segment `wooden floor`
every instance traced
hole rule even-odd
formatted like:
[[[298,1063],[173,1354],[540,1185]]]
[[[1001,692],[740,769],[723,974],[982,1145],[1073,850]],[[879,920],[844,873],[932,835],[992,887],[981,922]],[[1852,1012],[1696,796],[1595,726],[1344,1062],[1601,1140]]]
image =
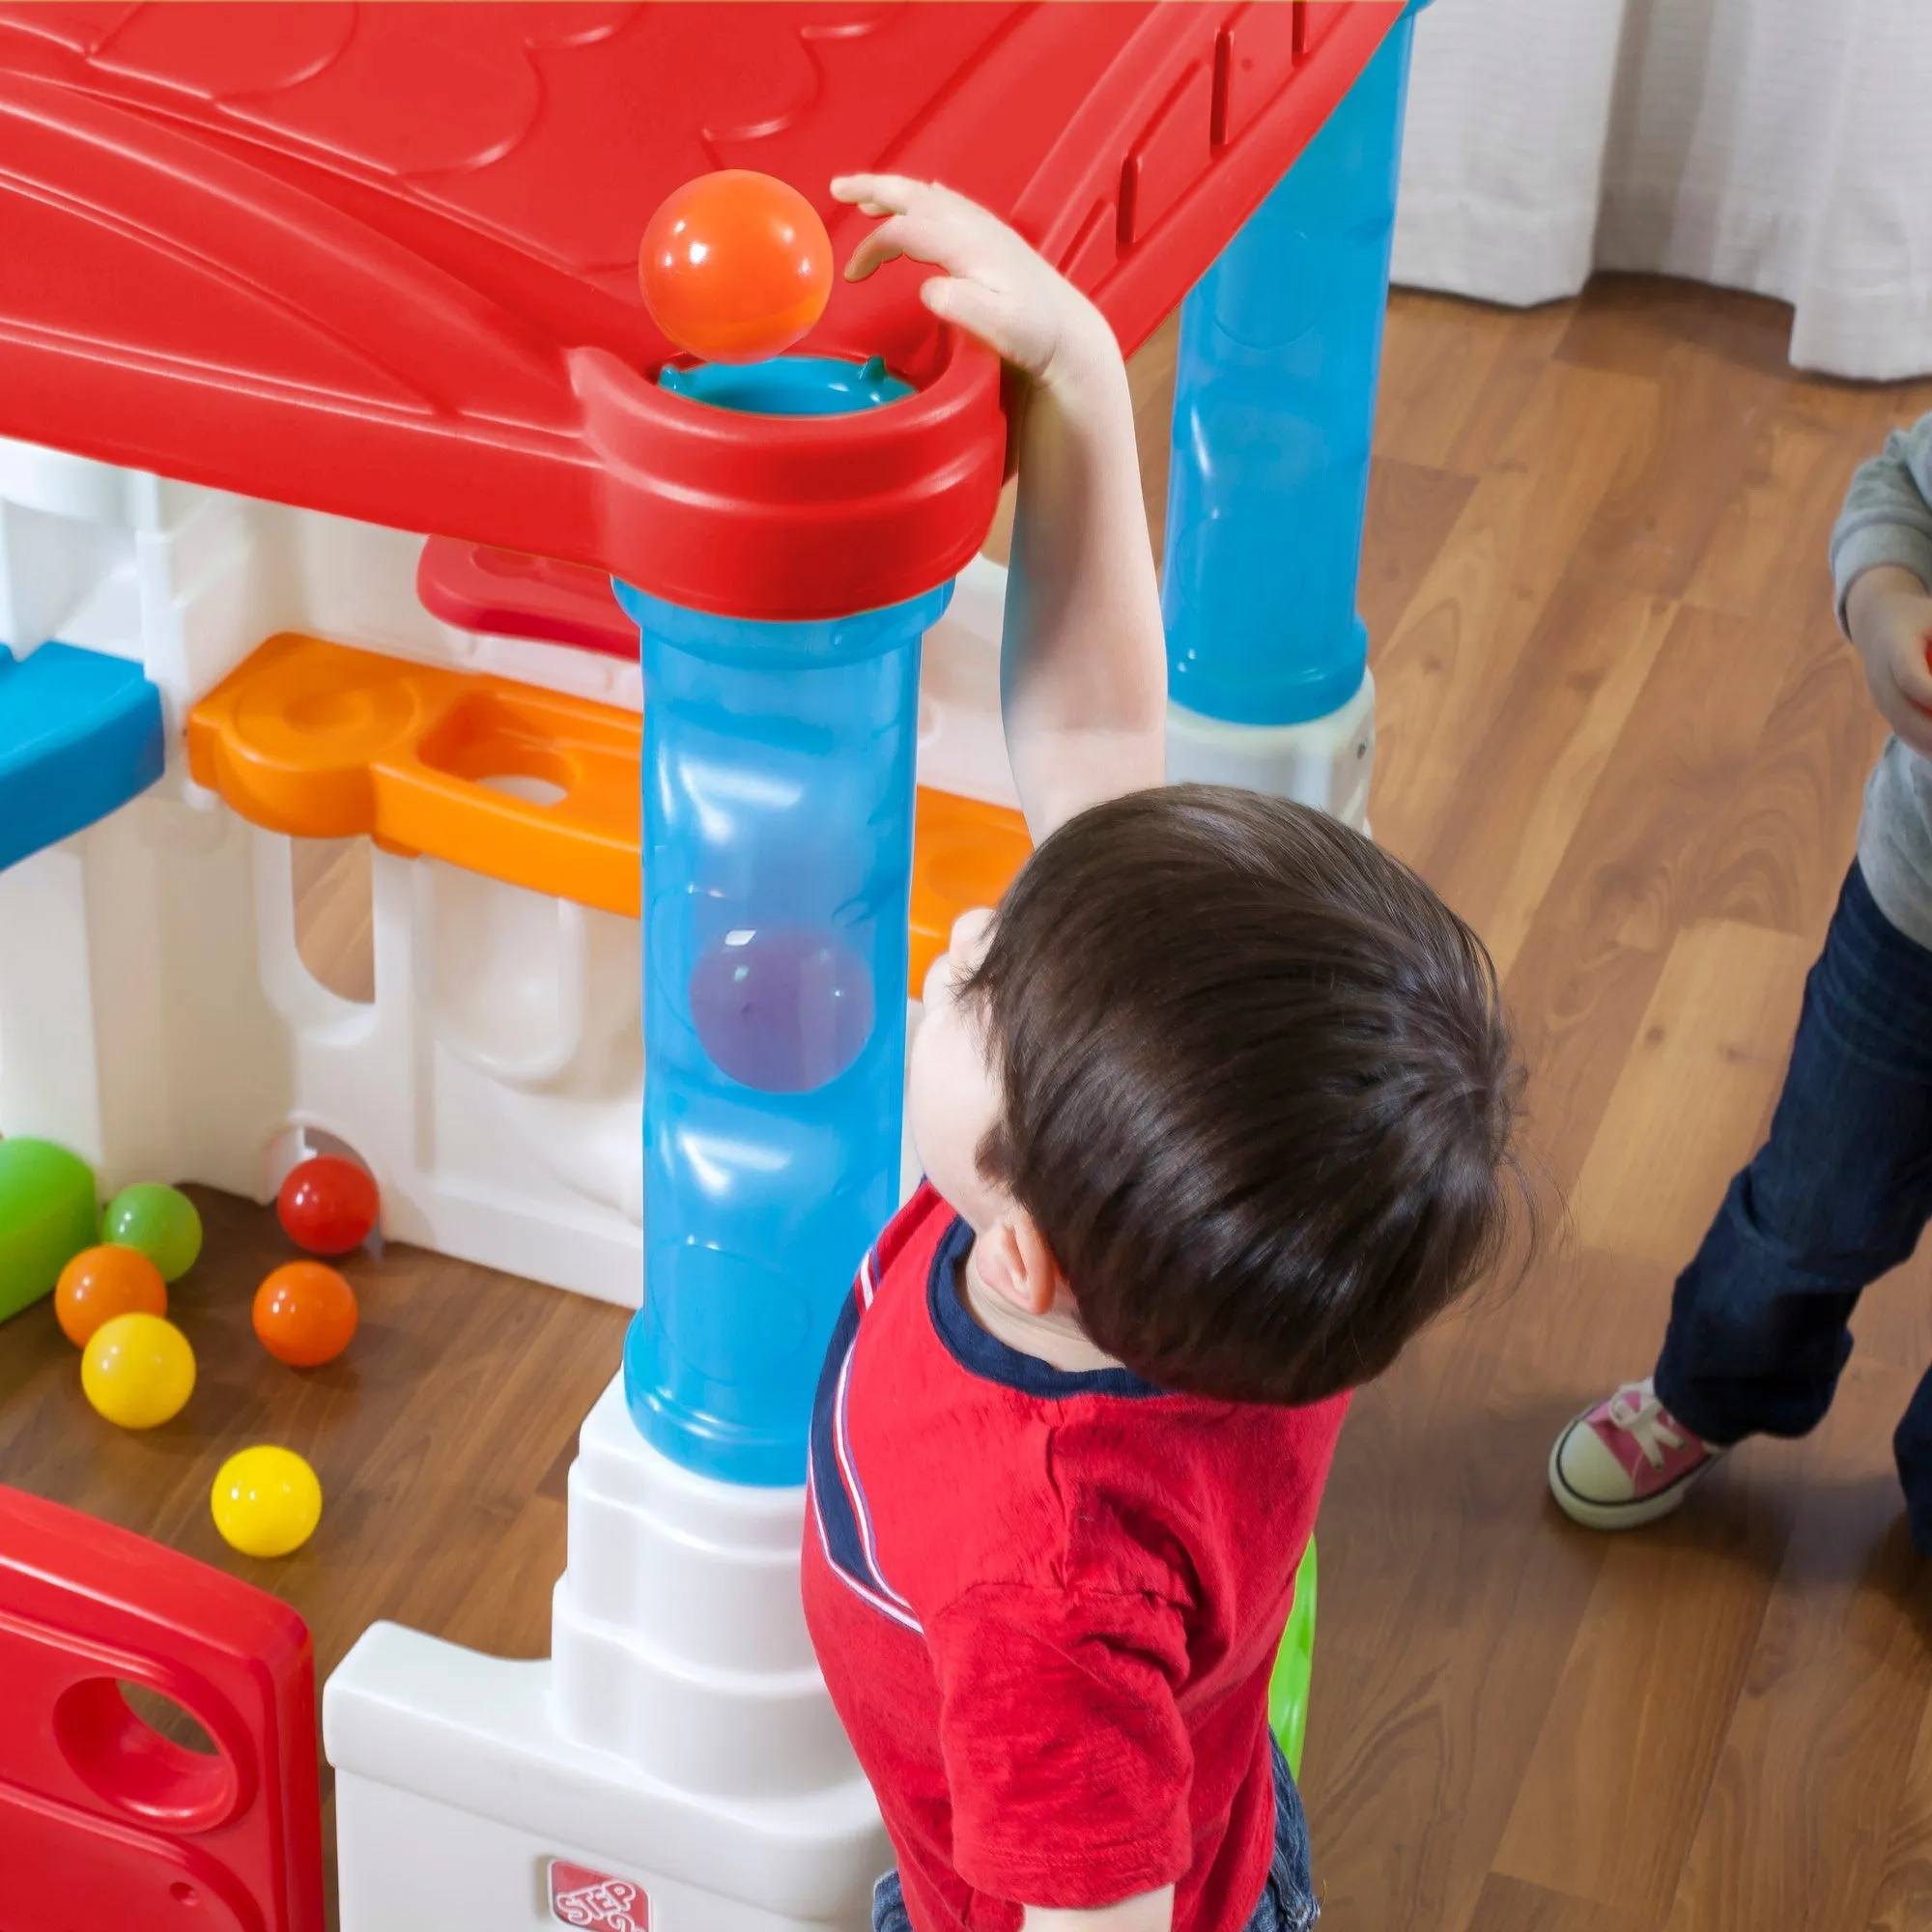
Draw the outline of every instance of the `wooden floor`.
[[[1809,962],[1851,849],[1861,780],[1881,736],[1831,615],[1824,540],[1850,470],[1890,425],[1932,406],[1932,390],[1867,390],[1794,379],[1785,365],[1786,310],[1679,285],[1610,279],[1578,303],[1519,315],[1404,296],[1391,315],[1361,603],[1373,636],[1382,721],[1374,828],[1484,930],[1502,967],[1532,1063],[1536,1148],[1572,1201],[1571,1233],[1514,1297],[1492,1296],[1441,1325],[1354,1408],[1321,1522],[1323,1594],[1305,1781],[1328,1927],[1343,1932],[1891,1932],[1932,1925],[1932,1583],[1905,1546],[1888,1435],[1932,1349],[1932,1282],[1918,1263],[1872,1295],[1836,1411],[1812,1441],[1741,1451],[1667,1527],[1617,1542],[1573,1530],[1547,1502],[1543,1462],[1563,1419],[1653,1358],[1671,1279],[1768,1114]],[[43,1308],[0,1330],[0,1477],[142,1530],[275,1588],[310,1618],[325,1672],[371,1619],[385,1616],[509,1656],[542,1654],[564,1535],[563,1481],[579,1419],[617,1364],[623,1317],[595,1305],[403,1249],[355,1264],[367,1326],[345,1364],[301,1378],[268,1361],[248,1335],[247,1296],[285,1248],[265,1211],[207,1195],[208,1256],[177,1296],[202,1360],[202,1386],[181,1422],[146,1437],[116,1434],[83,1406],[73,1357]],[[279,1567],[232,1558],[208,1521],[207,1485],[229,1448],[269,1437],[311,1456],[330,1500],[316,1541]],[[1151,500],[1158,521],[1173,336],[1163,333],[1136,363]],[[340,867],[316,888],[335,934],[310,960],[352,993],[359,972],[353,892]]]

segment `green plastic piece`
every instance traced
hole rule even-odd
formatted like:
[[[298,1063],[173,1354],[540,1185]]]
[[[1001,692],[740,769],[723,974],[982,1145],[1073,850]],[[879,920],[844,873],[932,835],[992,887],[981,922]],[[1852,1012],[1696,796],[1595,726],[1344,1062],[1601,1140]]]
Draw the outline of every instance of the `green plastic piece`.
[[[167,1283],[174,1283],[192,1266],[202,1248],[203,1234],[200,1216],[190,1201],[177,1189],[155,1183],[138,1183],[125,1188],[109,1205],[102,1219],[100,1240],[137,1248],[152,1260]]]
[[[1268,1700],[1269,1724],[1297,1781],[1299,1777],[1306,1725],[1317,1612],[1318,1570],[1316,1546],[1312,1538],[1297,1574],[1293,1605],[1270,1679]]]
[[[49,1142],[28,1138],[0,1139],[0,1320],[10,1318],[52,1293],[68,1261],[96,1242],[97,1180],[87,1164],[67,1150]]]

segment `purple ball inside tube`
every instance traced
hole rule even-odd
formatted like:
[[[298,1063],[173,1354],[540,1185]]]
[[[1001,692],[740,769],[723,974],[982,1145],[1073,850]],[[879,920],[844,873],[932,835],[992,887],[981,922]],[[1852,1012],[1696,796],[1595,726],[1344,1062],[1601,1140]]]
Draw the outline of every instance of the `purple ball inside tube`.
[[[832,931],[777,927],[730,930],[699,955],[689,983],[690,1012],[700,1043],[716,1067],[742,1085],[768,1094],[802,1094],[829,1085],[856,1062],[871,1035],[875,1019],[875,999],[869,967],[861,954]]]

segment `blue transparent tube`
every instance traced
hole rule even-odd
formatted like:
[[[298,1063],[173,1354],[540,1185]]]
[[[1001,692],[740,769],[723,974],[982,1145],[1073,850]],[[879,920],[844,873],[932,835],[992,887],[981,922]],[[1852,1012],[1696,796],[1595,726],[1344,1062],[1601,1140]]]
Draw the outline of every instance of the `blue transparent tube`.
[[[900,1151],[920,644],[952,595],[949,584],[909,603],[830,623],[766,624],[709,617],[618,586],[619,600],[641,627],[646,689],[643,752],[646,1297],[624,1350],[628,1406],[644,1437],[682,1465],[729,1481],[777,1486],[803,1480],[810,1404],[829,1335],[859,1261],[896,1205]]]
[[[1366,669],[1367,634],[1354,609],[1413,17],[1403,18],[1298,161],[1184,301],[1179,349],[1163,583],[1171,695],[1177,703],[1220,721],[1267,726],[1299,723],[1330,713],[1352,697]]]

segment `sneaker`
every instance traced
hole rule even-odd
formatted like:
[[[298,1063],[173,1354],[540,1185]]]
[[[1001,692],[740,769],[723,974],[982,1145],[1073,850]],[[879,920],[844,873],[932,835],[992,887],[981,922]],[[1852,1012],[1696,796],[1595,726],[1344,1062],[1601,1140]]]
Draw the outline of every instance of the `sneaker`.
[[[1705,1442],[1661,1405],[1649,1378],[1623,1386],[1603,1403],[1577,1416],[1557,1438],[1548,1461],[1548,1482],[1556,1502],[1576,1522],[1601,1531],[1633,1528],[1653,1522],[1677,1509],[1690,1489],[1725,1454],[1725,1447]]]

